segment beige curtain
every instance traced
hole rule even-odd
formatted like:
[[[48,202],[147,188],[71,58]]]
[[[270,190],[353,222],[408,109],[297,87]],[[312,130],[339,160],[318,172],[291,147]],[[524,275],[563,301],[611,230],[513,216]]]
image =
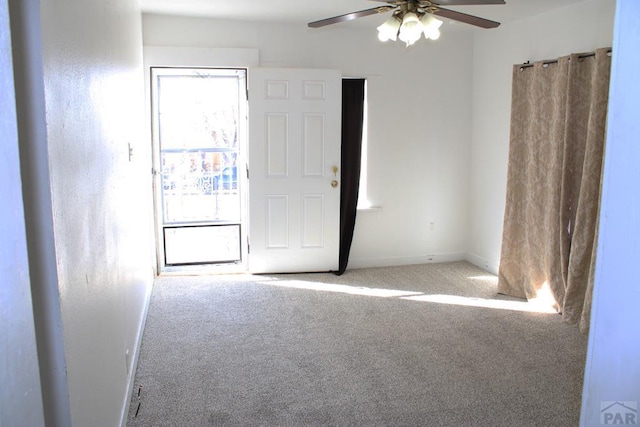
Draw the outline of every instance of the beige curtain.
[[[591,304],[602,165],[604,149],[610,66],[609,48],[605,48],[588,55],[573,54],[551,62],[539,62],[529,66],[515,65],[513,73],[511,127],[506,202],[498,287],[499,293],[541,300],[547,297],[567,322],[580,325],[581,330],[587,331]]]

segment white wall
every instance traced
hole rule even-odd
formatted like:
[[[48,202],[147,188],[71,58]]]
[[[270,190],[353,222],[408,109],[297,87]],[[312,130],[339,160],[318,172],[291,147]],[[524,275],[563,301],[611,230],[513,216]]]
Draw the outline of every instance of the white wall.
[[[506,186],[511,95],[512,65],[520,63],[555,58],[572,53],[585,52],[612,45],[615,0],[588,0],[578,4],[538,15],[512,23],[505,24],[494,30],[475,33],[473,63],[473,125],[472,129],[469,216],[470,232],[468,260],[497,274],[499,264]]]
[[[0,358],[0,425],[5,426],[29,425],[34,426],[44,425],[44,418],[37,356],[26,239],[18,145],[18,132],[11,43],[12,39],[9,24],[8,3],[0,0],[0,106],[0,140],[2,144],[0,155],[0,192],[2,199],[0,206],[0,279],[0,347],[2,354]]]
[[[640,313],[637,306],[640,295],[638,284],[637,267],[640,257],[640,199],[636,190],[640,185],[640,147],[638,143],[638,112],[640,108],[640,83],[637,77],[640,61],[637,47],[640,40],[640,30],[637,19],[640,14],[640,3],[636,0],[619,0],[615,26],[606,150],[605,156],[602,203],[590,333],[583,391],[581,426],[595,426],[612,423],[616,412],[629,413],[638,425],[637,405],[640,401]],[[609,411],[604,411],[613,402],[622,402],[636,409],[635,414],[618,406]],[[626,424],[617,420],[617,424]]]
[[[65,1],[45,0],[41,1],[47,129],[51,175],[55,243],[72,423],[78,426],[114,426],[120,423],[153,277],[151,207],[150,161],[144,129],[141,17],[138,3],[127,0],[73,0]],[[129,143],[133,149],[133,157],[129,160]]]
[[[469,34],[447,32],[446,25],[438,42],[423,41],[408,49],[401,44],[383,44],[378,41],[375,28],[357,29],[345,24],[313,30],[301,25],[232,22],[193,18],[144,15],[143,20],[144,46],[175,46],[259,49],[260,65],[271,67],[331,68],[341,70],[344,77],[367,77],[369,92],[369,172],[368,187],[371,204],[383,207],[379,212],[359,212],[349,266],[391,265],[464,258],[467,246],[468,176],[471,121],[472,41]]]

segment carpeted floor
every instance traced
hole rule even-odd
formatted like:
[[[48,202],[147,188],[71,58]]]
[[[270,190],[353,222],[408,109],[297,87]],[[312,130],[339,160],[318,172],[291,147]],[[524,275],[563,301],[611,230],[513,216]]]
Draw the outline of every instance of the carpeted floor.
[[[350,270],[340,277],[330,274],[306,274],[251,276],[160,277],[155,284],[143,339],[128,422],[129,426],[204,426],[208,425],[263,426],[345,425],[354,426],[575,426],[579,421],[581,388],[587,339],[556,314],[529,312],[529,305],[519,300],[496,295],[496,278],[467,262]]]

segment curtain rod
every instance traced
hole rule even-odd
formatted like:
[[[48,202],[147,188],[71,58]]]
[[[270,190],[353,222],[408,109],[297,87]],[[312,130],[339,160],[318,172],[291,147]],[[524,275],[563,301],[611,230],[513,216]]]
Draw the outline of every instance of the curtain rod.
[[[582,59],[596,56],[596,52],[589,52],[591,53],[586,53],[578,55],[578,59]],[[532,67],[536,64],[529,62],[531,61],[527,61],[526,63],[521,64],[520,69],[521,70],[527,68]],[[556,60],[548,60],[542,61],[543,66],[547,66],[546,65],[558,63],[558,62],[557,58]],[[612,49],[608,49],[607,52],[608,56],[611,56]]]

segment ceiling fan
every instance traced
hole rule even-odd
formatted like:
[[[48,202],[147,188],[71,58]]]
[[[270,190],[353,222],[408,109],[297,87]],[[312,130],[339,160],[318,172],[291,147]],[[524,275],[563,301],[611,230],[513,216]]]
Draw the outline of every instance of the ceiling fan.
[[[396,41],[396,36],[409,45],[414,44],[423,32],[427,38],[437,39],[439,35],[438,27],[443,23],[433,17],[437,16],[484,28],[496,28],[500,23],[479,17],[443,8],[442,5],[449,6],[484,5],[496,5],[505,4],[505,0],[440,0],[436,1],[424,0],[373,0],[389,4],[307,23],[310,28],[316,28],[377,14],[393,11],[392,16],[382,25],[378,28],[380,40],[385,41],[390,39]]]

